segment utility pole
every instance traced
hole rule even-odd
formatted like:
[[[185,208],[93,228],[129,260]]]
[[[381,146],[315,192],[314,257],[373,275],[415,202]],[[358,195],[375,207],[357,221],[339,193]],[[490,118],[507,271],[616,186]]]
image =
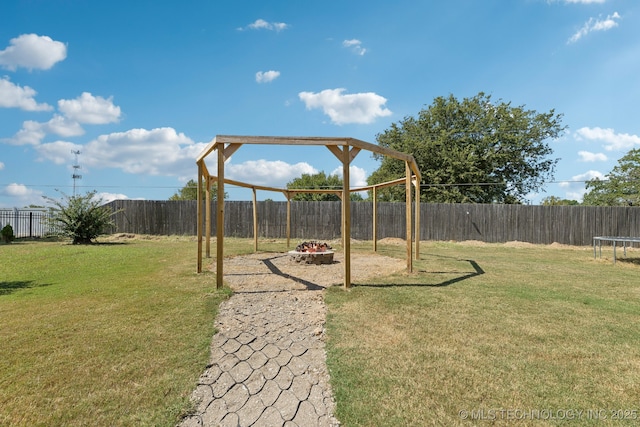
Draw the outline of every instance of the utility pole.
[[[82,178],[82,176],[76,172],[81,168],[79,164],[78,163],[78,157],[81,152],[78,150],[76,151],[72,150],[71,153],[75,155],[75,162],[73,166],[74,172],[72,176],[73,180],[73,196],[77,195],[76,194],[76,180],[78,180]]]

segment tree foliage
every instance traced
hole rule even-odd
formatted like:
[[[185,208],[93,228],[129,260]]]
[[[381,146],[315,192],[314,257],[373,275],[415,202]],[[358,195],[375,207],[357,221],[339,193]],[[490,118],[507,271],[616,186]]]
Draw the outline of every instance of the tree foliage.
[[[192,179],[187,182],[184,187],[183,187],[171,196],[168,199],[174,201],[179,200],[197,200],[197,189],[198,185],[196,181]],[[211,185],[211,200],[217,200],[217,185]],[[205,189],[202,192],[202,200],[205,200],[206,194]],[[227,199],[229,193],[225,192],[224,198]]]
[[[541,202],[541,205],[546,206],[574,206],[579,205],[579,202],[575,200],[567,199],[562,199],[556,196],[550,196],[543,198]]]
[[[640,149],[632,149],[628,153],[618,160],[618,164],[606,176],[604,180],[596,178],[586,182],[586,192],[583,198],[583,205],[610,206],[640,206]]]
[[[97,237],[105,233],[109,227],[114,224],[110,217],[115,213],[109,208],[102,206],[103,202],[100,198],[95,198],[96,192],[90,191],[83,195],[79,195],[69,196],[63,193],[62,199],[58,200],[48,197],[44,197],[54,205],[49,208],[50,215],[49,222],[53,230],[57,230],[57,234],[71,238],[73,244],[90,244]]]
[[[323,171],[316,174],[302,174],[302,176],[294,179],[286,184],[286,189],[312,189],[335,190],[342,190],[343,179],[336,175],[326,175]],[[291,200],[300,201],[340,201],[340,197],[332,193],[298,193],[291,198]],[[355,201],[362,201],[362,196],[357,193],[351,193],[350,200]]]
[[[421,200],[427,202],[490,203],[521,203],[528,193],[539,190],[547,180],[552,179],[557,159],[551,159],[552,150],[546,141],[558,137],[565,128],[561,123],[562,115],[551,110],[546,113],[539,113],[501,101],[493,103],[490,96],[481,92],[476,96],[459,101],[452,94],[447,98],[438,96],[431,105],[420,111],[417,117],[407,117],[377,136],[378,145],[413,155],[422,174],[421,189]],[[404,162],[375,153],[373,157],[381,161],[381,166],[367,179],[370,185],[403,177],[405,173]],[[379,192],[383,201],[400,201],[405,199],[404,187],[390,187]]]

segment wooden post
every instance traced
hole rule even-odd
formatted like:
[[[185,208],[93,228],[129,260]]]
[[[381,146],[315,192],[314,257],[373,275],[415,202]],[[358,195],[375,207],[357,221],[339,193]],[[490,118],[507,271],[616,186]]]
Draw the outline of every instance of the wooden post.
[[[201,189],[202,187],[202,176],[203,170],[201,162],[198,162],[198,168],[197,209],[197,269],[197,273],[202,273],[202,218],[203,220],[202,211]]]
[[[252,188],[253,192],[253,220],[254,242],[254,252],[258,252],[258,229],[257,208],[257,204],[256,187]]]
[[[343,234],[344,264],[344,288],[348,289],[351,285],[350,281],[351,277],[350,240],[351,230],[350,215],[351,211],[350,206],[350,193],[349,189],[350,185],[350,151],[348,145],[343,145],[343,182],[342,203],[343,207],[342,211],[343,215]]]
[[[373,202],[373,225],[372,229],[373,247],[374,252],[377,252],[377,188],[375,185],[372,190]]]
[[[411,170],[408,162],[405,162],[405,166],[406,180],[405,184],[406,190],[406,232],[407,254],[407,271],[411,273],[412,271],[412,256],[413,258],[412,249],[412,213],[411,215],[412,208],[411,204],[412,200],[411,189],[412,189],[411,174]]]
[[[210,190],[212,185],[210,177],[206,177],[206,190],[205,221],[205,228],[206,250],[206,257],[209,258],[211,257],[210,239],[211,235],[211,192]]]
[[[224,163],[225,159],[224,150],[224,144],[218,144],[217,148],[218,152],[217,161],[217,192],[218,196],[216,201],[217,211],[217,231],[216,272],[216,287],[219,289],[223,287],[223,275],[224,269],[223,265],[224,261],[224,252],[223,248],[224,242]]]
[[[420,198],[420,184],[416,176],[414,181],[415,189],[415,259],[418,260],[420,259]]]
[[[286,228],[287,244],[287,248],[290,248],[290,244],[291,224],[291,202],[290,197],[291,199],[290,193],[286,192],[287,204],[287,213]]]

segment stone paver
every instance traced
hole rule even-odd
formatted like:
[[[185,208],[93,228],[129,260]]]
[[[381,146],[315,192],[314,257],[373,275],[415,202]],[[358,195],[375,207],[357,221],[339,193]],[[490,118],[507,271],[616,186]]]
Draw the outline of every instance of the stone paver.
[[[307,289],[299,283],[284,277],[275,289],[261,287],[252,292],[244,286],[221,305],[216,322],[218,332],[213,338],[211,346],[211,363],[202,375],[192,396],[195,406],[194,413],[184,418],[179,427],[199,427],[225,425],[242,426],[340,426],[334,415],[334,403],[330,387],[324,345],[324,320],[325,309],[322,292],[315,287]]]

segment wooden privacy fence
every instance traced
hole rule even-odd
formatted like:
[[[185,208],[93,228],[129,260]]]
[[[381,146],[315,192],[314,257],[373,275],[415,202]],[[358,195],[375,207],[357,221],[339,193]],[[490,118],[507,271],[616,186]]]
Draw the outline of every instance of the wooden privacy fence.
[[[583,246],[591,245],[593,236],[640,236],[640,208],[634,207],[555,206],[477,204],[432,204],[422,203],[420,207],[421,222],[420,240],[478,240],[486,242],[518,241],[542,244],[558,243]],[[123,209],[113,217],[117,226],[111,232],[164,235],[196,235],[197,201],[157,201],[117,200],[108,204],[114,211]],[[325,240],[340,238],[341,202],[291,202],[291,238],[304,240],[314,239]],[[257,201],[258,233],[260,238],[286,238],[286,202]],[[251,201],[225,201],[225,235],[231,237],[253,238],[253,206]],[[377,239],[389,237],[406,238],[405,204],[379,202],[377,209]],[[373,231],[373,202],[353,202],[351,206],[351,237],[360,240],[371,240]],[[212,204],[212,234],[215,234],[215,200]]]

